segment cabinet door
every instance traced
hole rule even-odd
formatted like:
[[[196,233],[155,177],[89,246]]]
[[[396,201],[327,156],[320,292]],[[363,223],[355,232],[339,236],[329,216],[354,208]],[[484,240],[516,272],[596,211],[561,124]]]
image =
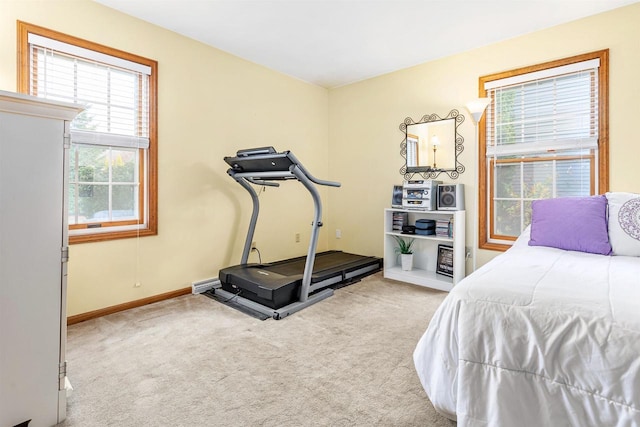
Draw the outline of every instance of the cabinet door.
[[[10,426],[32,418],[31,427],[55,425],[58,419],[58,377],[60,356],[62,279],[61,249],[63,244],[63,158],[64,154],[63,141],[64,121],[0,112],[0,426]]]

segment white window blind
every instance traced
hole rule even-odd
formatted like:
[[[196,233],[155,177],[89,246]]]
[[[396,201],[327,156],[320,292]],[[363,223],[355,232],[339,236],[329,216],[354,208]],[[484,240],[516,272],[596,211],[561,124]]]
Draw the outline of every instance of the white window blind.
[[[31,76],[30,89],[31,94],[44,98],[81,104],[87,109],[72,122],[72,139],[73,143],[130,148],[141,148],[145,149],[149,147],[149,80],[150,68],[145,65],[68,44],[33,34],[29,34]]]
[[[598,141],[598,72],[599,60],[596,59],[488,82],[485,87],[492,101],[487,111],[487,156],[506,156],[555,150],[596,149]]]

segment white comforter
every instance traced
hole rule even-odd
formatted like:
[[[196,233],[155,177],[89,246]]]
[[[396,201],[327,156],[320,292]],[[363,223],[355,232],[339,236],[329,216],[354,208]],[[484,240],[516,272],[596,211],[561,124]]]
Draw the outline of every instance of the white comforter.
[[[440,306],[414,351],[414,362],[422,384],[436,409],[450,418],[458,420],[458,426],[640,426],[640,258],[596,255],[527,245],[528,237],[523,235],[513,247],[459,283]]]

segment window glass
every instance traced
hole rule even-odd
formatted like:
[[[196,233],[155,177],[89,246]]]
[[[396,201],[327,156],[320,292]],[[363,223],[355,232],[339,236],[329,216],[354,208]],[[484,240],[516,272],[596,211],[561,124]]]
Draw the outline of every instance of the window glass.
[[[521,193],[521,165],[518,163],[505,163],[501,164],[497,164],[495,168],[496,198],[509,198],[520,197]]]
[[[117,221],[125,219],[134,220],[139,217],[138,195],[138,149],[114,149],[110,147],[95,147],[80,145],[73,145],[71,152],[70,196],[69,200],[70,224],[82,224],[92,222]]]
[[[525,199],[536,199],[549,198],[553,196],[553,188],[554,184],[553,175],[553,166],[551,162],[547,161],[537,161],[533,162],[523,163],[522,173],[523,187],[522,197]]]
[[[504,235],[510,235],[519,233],[521,226],[521,213],[522,213],[520,200],[503,200],[497,199],[495,202],[495,228],[498,233]]]

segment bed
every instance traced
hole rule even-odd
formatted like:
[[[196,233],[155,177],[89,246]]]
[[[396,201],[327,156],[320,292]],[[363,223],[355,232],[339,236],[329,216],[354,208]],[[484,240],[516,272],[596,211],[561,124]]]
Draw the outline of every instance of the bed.
[[[532,227],[525,230],[510,249],[482,267],[455,286],[435,314],[414,352],[414,363],[422,385],[437,411],[458,422],[458,426],[640,426],[640,257],[617,254],[615,242],[619,235],[610,222],[621,218],[630,209],[618,209],[630,200],[638,200],[631,211],[632,222],[640,231],[640,197],[626,194],[622,204],[614,205],[612,196],[605,203],[605,232],[611,243],[613,256],[546,246],[530,246],[533,232],[537,230],[535,205]],[[633,244],[634,235],[624,244]],[[636,242],[640,248],[640,233]]]

